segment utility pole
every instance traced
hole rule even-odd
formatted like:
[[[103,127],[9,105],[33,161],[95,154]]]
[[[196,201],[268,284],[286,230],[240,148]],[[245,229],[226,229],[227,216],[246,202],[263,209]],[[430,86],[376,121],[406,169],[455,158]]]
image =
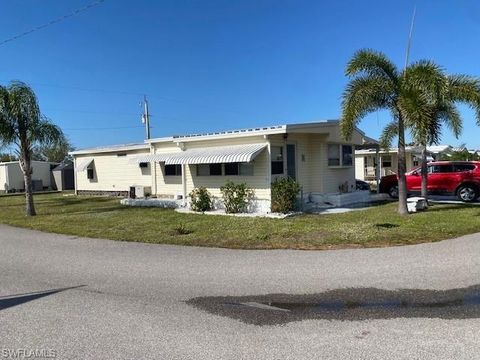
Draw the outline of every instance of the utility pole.
[[[415,21],[416,11],[416,4],[414,7],[412,16],[410,29],[407,43],[405,57],[405,70],[408,66],[409,59],[410,53],[411,45],[413,33]]]
[[[144,95],[144,113],[142,116],[142,123],[145,124],[146,134],[146,138],[148,141],[151,137],[150,123],[150,119],[148,103],[146,95]]]

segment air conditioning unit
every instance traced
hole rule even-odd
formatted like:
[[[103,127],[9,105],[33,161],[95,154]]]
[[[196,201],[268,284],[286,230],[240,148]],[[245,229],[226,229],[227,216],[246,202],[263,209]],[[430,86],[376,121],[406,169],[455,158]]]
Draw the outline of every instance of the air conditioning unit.
[[[131,198],[144,198],[151,195],[151,187],[147,186],[140,186],[136,185],[130,187],[129,196]]]

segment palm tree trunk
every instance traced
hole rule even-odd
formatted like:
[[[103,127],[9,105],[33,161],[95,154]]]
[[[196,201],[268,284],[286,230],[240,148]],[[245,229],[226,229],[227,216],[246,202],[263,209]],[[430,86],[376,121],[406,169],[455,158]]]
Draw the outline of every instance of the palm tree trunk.
[[[21,151],[20,163],[21,167],[24,177],[25,190],[26,206],[26,216],[35,216],[36,214],[33,198],[32,173],[31,162],[29,150],[27,145],[22,142]]]
[[[428,205],[428,184],[427,163],[427,152],[426,145],[422,143],[421,158],[421,177],[422,175],[421,183],[421,195],[426,201]]]
[[[399,199],[398,208],[398,213],[401,215],[408,215],[407,200],[407,194],[406,179],[405,175],[406,171],[406,164],[405,141],[405,135],[404,122],[403,118],[401,114],[399,114],[398,123],[398,201]]]

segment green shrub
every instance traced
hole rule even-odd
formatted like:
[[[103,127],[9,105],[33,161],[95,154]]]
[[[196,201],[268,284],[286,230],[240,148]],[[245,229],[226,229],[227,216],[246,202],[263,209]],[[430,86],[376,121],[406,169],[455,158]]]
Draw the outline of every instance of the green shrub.
[[[203,212],[211,210],[213,207],[213,203],[212,196],[209,192],[205,187],[199,187],[192,190],[189,195],[191,199],[191,209],[194,211]]]
[[[293,178],[288,177],[286,178],[279,178],[275,180],[272,184],[271,189],[271,208],[272,212],[277,212],[286,213],[295,210],[296,206],[297,195],[300,191],[300,186]]]
[[[222,193],[226,213],[235,213],[246,212],[250,203],[254,197],[254,191],[248,187],[246,183],[235,184],[231,181],[227,181],[227,183],[223,186],[220,189]]]

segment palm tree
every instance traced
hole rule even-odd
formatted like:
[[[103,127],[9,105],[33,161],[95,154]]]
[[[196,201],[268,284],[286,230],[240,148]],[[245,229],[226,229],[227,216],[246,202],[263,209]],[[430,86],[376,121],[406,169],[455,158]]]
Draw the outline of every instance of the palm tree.
[[[382,109],[388,110],[395,122],[398,132],[398,178],[399,200],[398,212],[403,215],[408,213],[406,200],[407,196],[405,175],[406,171],[405,140],[405,119],[407,111],[411,106],[409,89],[405,86],[405,71],[401,72],[384,54],[371,50],[361,50],[356,52],[347,65],[346,75],[351,78],[343,94],[342,106],[341,127],[344,138],[349,140],[354,128],[363,117],[372,112]]]
[[[423,109],[420,113],[413,113],[408,117],[406,125],[411,131],[414,141],[421,146],[422,151],[421,172],[422,179],[421,188],[421,196],[428,200],[427,145],[439,144],[441,138],[442,130],[442,125],[448,126],[457,139],[462,130],[462,120],[456,104],[461,102],[467,104],[476,111],[477,121],[480,125],[480,81],[476,78],[464,75],[446,76],[441,68],[432,63],[424,62],[415,64],[411,67],[420,66],[429,67],[430,73],[423,72],[424,77],[420,79],[414,79],[417,90],[415,94],[417,105]],[[384,146],[389,147],[392,140],[397,134],[397,126],[393,121],[383,131],[381,142]]]
[[[24,176],[26,201],[26,212],[27,216],[32,216],[36,215],[33,198],[31,158],[33,146],[48,143],[54,143],[63,138],[63,134],[59,127],[53,124],[41,114],[36,96],[34,92],[29,86],[22,82],[18,81],[14,81],[5,87],[0,85],[0,139],[3,144],[12,145],[16,146],[20,161],[20,165]]]

